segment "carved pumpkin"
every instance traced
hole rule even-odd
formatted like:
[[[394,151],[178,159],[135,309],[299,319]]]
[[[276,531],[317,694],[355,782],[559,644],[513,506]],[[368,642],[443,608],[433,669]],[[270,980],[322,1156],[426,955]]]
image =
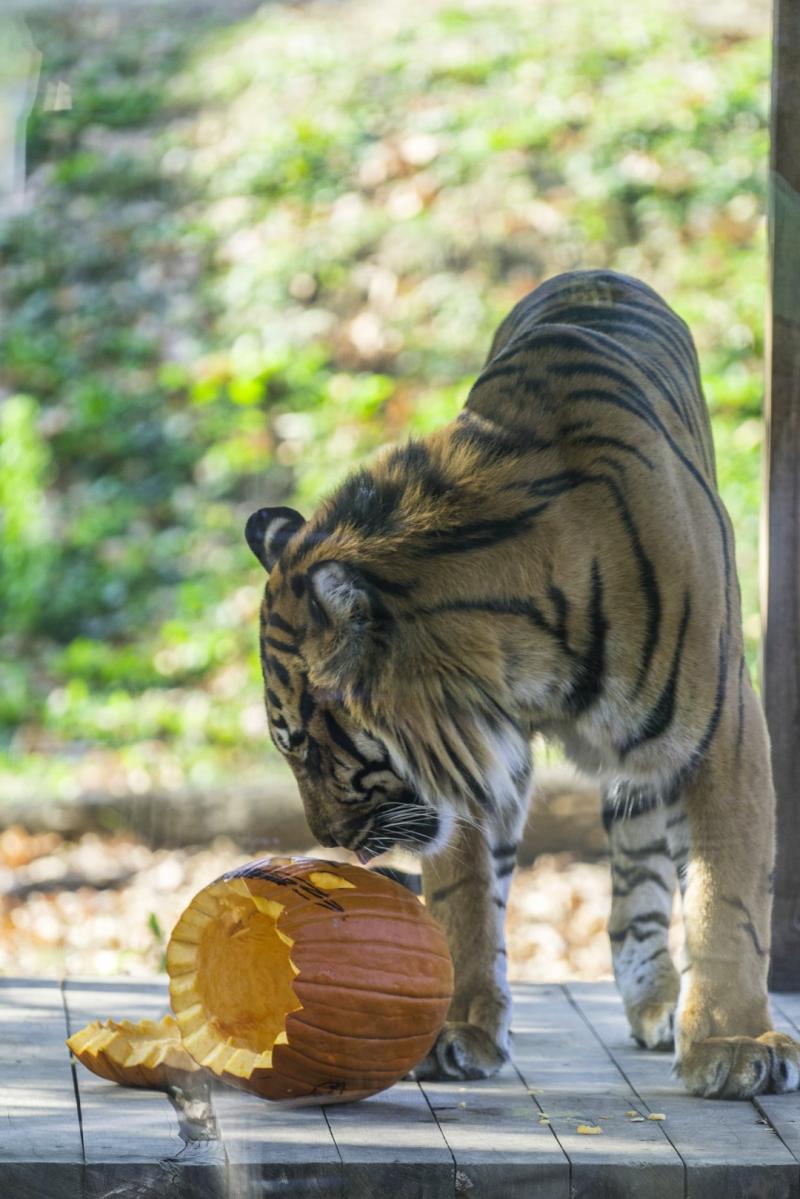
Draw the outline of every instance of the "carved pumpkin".
[[[167,1015],[160,1021],[143,1020],[137,1023],[126,1020],[94,1021],[68,1038],[67,1044],[77,1059],[94,1073],[109,1080],[131,1086],[163,1088],[170,1084],[184,1087],[201,1073],[200,1068],[182,1047],[179,1027],[173,1016]]]
[[[406,1074],[430,1049],[444,1020],[452,993],[452,964],[443,932],[410,891],[378,874],[355,866],[308,859],[273,858],[253,862],[215,881],[196,895],[175,926],[167,951],[171,1001],[185,1048],[198,1063],[224,1082],[270,1098],[319,1103],[355,1100],[386,1088]]]

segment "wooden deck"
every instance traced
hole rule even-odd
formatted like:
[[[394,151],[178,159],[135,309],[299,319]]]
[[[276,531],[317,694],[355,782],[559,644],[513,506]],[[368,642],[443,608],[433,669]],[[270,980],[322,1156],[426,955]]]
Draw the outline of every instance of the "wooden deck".
[[[774,1199],[800,1195],[800,1094],[769,1096],[753,1102],[704,1101],[687,1096],[670,1074],[670,1056],[640,1051],[632,1045],[618,997],[612,984],[516,985],[514,1059],[495,1080],[466,1084],[402,1082],[383,1094],[354,1105],[287,1110],[239,1092],[215,1089],[207,1102],[181,1112],[165,1094],[120,1088],[71,1063],[64,1036],[93,1017],[158,1015],[167,1009],[165,982],[66,982],[4,979],[0,981],[0,1197],[6,1199],[262,1199],[275,1195],[320,1199],[560,1199],[629,1196],[644,1199]],[[800,996],[780,996],[775,1003],[777,1025],[800,1038]],[[601,1127],[600,1135],[579,1134],[581,1124]],[[647,1120],[649,1113],[663,1113],[664,1121]]]

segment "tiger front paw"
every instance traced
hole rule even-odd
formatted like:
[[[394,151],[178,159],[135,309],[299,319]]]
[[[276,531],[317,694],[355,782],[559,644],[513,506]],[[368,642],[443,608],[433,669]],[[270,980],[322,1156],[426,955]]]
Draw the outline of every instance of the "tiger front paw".
[[[676,1001],[673,997],[667,1000],[655,1000],[628,1007],[627,1013],[632,1035],[640,1047],[652,1050],[666,1051],[672,1049],[674,1041],[674,1022]]]
[[[464,1022],[448,1022],[441,1031],[432,1049],[413,1071],[413,1075],[417,1080],[481,1079],[493,1076],[507,1060],[509,1055],[507,1047],[498,1044],[490,1034],[477,1025]]]
[[[676,1061],[676,1071],[691,1094],[708,1098],[745,1099],[768,1092],[781,1093],[800,1089],[800,1044],[785,1034],[769,1031],[756,1038],[742,1036],[730,1037],[714,1037],[692,1044]]]

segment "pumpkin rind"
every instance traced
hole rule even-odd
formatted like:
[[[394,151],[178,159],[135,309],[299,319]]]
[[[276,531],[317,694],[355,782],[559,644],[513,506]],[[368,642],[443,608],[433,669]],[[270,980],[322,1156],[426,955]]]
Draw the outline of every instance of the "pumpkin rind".
[[[444,933],[414,895],[398,884],[362,867],[316,860],[315,859],[260,859],[228,874],[200,892],[177,923],[167,951],[171,999],[187,1052],[224,1082],[269,1098],[319,1104],[355,1100],[386,1088],[406,1074],[429,1051],[444,1020],[452,993],[453,971]],[[227,933],[241,971],[247,970],[248,936],[255,947],[255,921],[246,915],[248,902],[274,923],[275,932],[286,950],[264,941],[289,983],[293,1001],[281,1014],[281,1030],[271,1044],[272,1027],[261,1038],[244,1036],[230,1017],[232,998],[218,989],[215,1012],[202,997],[205,958],[213,953],[217,971],[226,969],[218,940]],[[263,972],[265,964],[253,955],[253,968]],[[245,950],[235,949],[237,936]]]

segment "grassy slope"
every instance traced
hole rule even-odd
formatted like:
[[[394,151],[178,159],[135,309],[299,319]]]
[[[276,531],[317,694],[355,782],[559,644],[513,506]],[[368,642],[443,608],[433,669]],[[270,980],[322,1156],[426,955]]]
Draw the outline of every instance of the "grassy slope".
[[[259,577],[240,537],[251,508],[291,496],[305,508],[376,445],[447,421],[461,405],[499,317],[544,276],[575,266],[606,265],[644,276],[669,298],[695,329],[717,439],[721,484],[736,526],[751,661],[757,649],[756,544],[759,473],[768,48],[764,32],[724,23],[704,31],[667,0],[578,0],[566,8],[538,2],[379,5],[349,0],[336,6],[269,6],[232,24],[143,12],[137,21],[41,18],[33,31],[45,55],[40,99],[30,124],[31,208],[0,231],[3,324],[0,347],[6,393],[26,396],[0,409],[0,498],[9,512],[0,536],[0,596],[8,616],[1,657],[12,660],[0,701],[7,770],[0,777],[3,794],[35,788],[141,790],[212,785],[216,778],[261,770],[265,744],[254,643]],[[70,85],[72,108],[52,109],[57,81]]]

